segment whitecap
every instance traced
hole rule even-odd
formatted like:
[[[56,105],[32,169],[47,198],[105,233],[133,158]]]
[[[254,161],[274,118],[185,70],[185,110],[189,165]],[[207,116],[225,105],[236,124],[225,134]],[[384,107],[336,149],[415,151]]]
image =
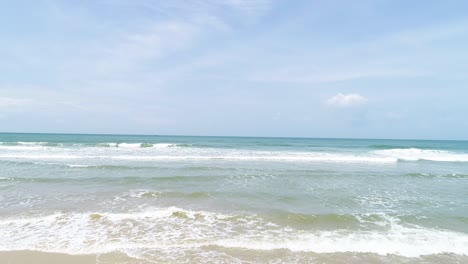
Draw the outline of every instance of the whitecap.
[[[410,148],[408,149],[395,149],[379,150],[372,152],[375,154],[386,157],[395,158],[399,160],[408,161],[428,160],[429,161],[452,162],[468,162],[468,153],[459,153],[441,150],[429,150],[414,148]]]

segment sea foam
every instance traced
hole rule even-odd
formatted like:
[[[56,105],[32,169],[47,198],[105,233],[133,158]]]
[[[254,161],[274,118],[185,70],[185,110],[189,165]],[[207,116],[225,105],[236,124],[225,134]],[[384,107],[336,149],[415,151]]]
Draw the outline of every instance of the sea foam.
[[[394,163],[400,161],[418,161],[423,160],[441,162],[468,162],[468,153],[459,153],[441,150],[412,148],[404,149],[386,149],[382,150],[349,152],[343,151],[296,151],[282,150],[268,151],[243,149],[213,148],[188,146],[180,147],[173,143],[104,143],[60,145],[43,142],[16,142],[5,144],[0,145],[0,159],[9,160],[27,159],[32,160],[98,159],[105,164],[106,161],[119,160],[152,161],[216,160],[233,161],[262,161],[303,162],[326,162],[349,163]]]
[[[449,254],[468,255],[468,234],[413,226],[404,226],[395,221],[390,221],[390,229],[382,231],[341,229],[332,231],[306,231],[277,225],[257,216],[241,215],[230,215],[212,212],[187,210],[175,207],[167,208],[153,208],[138,212],[118,213],[100,212],[78,213],[58,213],[33,217],[17,218],[5,218],[0,220],[0,250],[31,250],[77,254],[97,254],[115,251],[134,252],[172,248],[180,253],[188,249],[212,246],[266,251],[284,249],[294,252],[334,253],[342,252],[373,253],[383,255],[392,254],[409,257],[438,254]]]
[[[372,153],[379,155],[392,158],[395,158],[399,160],[410,161],[426,160],[430,161],[449,162],[468,162],[468,154],[464,153],[459,153],[440,150],[429,150],[414,148],[407,149],[395,149],[381,150],[375,151]]]

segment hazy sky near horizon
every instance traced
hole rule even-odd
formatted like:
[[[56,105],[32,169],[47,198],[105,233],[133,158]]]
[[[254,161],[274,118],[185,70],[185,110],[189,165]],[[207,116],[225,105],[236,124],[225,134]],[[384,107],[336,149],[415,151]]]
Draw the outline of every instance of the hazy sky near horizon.
[[[19,1],[0,1],[0,132],[52,132],[208,135],[391,138],[454,139],[468,139],[468,1],[402,1],[378,0],[358,1],[188,0],[184,1],[114,0],[61,1],[57,0]]]

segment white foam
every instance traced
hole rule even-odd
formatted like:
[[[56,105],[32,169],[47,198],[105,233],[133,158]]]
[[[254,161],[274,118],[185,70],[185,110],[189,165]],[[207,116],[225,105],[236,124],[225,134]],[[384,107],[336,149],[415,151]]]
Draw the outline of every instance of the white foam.
[[[468,255],[468,235],[463,233],[454,232],[446,230],[433,229],[420,227],[414,225],[408,226],[403,226],[398,218],[392,217],[382,213],[371,215],[356,215],[355,217],[362,223],[369,224],[370,222],[364,218],[371,216],[379,216],[380,220],[371,222],[378,226],[385,227],[384,231],[372,230],[365,231],[361,230],[354,231],[350,230],[318,231],[319,232],[296,231],[290,232],[289,228],[282,229],[287,232],[276,233],[272,236],[264,237],[250,236],[249,238],[235,239],[225,239],[214,243],[220,246],[232,248],[243,248],[251,250],[267,250],[286,249],[295,252],[336,253],[354,252],[359,253],[373,253],[381,255],[385,255],[392,254],[407,257],[419,257],[424,255],[443,254],[450,253],[448,254]]]
[[[142,145],[142,143],[119,143],[118,146],[120,148],[140,148]]]
[[[22,154],[7,154],[3,155],[0,155],[0,158],[13,159],[28,159],[35,160],[39,159],[48,160],[53,160],[60,159],[58,160],[69,159],[73,159],[94,158],[98,158],[98,156],[86,156],[66,155],[42,155],[38,154],[34,155]],[[48,164],[46,163],[41,163],[44,164]]]
[[[244,155],[233,155],[229,153],[219,153],[219,154],[207,152],[202,153],[192,152],[187,155],[180,155],[186,152],[167,152],[166,156],[159,153],[142,150],[139,152],[129,152],[128,155],[118,155],[120,152],[109,152],[109,155],[95,155],[103,152],[65,152],[54,154],[54,152],[41,152],[34,155],[30,152],[3,154],[0,158],[7,159],[30,159],[35,160],[39,159],[46,160],[82,159],[118,160],[149,161],[172,161],[195,160],[207,160],[246,161],[273,161],[296,162],[320,162],[377,163],[392,163],[397,162],[397,158],[387,157],[359,156],[326,154],[318,153],[306,153],[302,155],[285,153],[285,154],[278,153],[257,155],[254,153],[247,153]]]
[[[175,144],[169,143],[158,143],[154,144],[146,143],[119,143],[117,146],[120,148],[166,148],[175,146]]]
[[[18,146],[18,145],[13,146],[9,145],[0,145],[0,150],[12,150],[16,151],[21,150],[19,151],[24,150],[28,151],[33,150],[42,150],[46,149],[46,147],[38,145],[27,145],[21,146],[23,145]]]
[[[95,146],[100,147],[118,147],[118,143],[99,143]]]
[[[49,143],[47,142],[1,142],[0,146],[0,150],[40,150],[45,149],[45,146]]]
[[[90,166],[91,165],[87,165],[73,164],[67,164],[68,167],[73,168],[86,168]]]
[[[443,231],[424,229],[412,229],[408,228],[401,230],[393,230],[387,233],[379,232],[363,232],[333,231],[321,232],[317,234],[300,234],[293,238],[284,238],[264,239],[260,238],[254,239],[228,239],[219,241],[214,244],[221,246],[232,248],[245,248],[251,250],[266,250],[285,249],[298,252],[333,253],[342,252],[373,253],[381,255],[393,254],[408,257],[418,257],[423,255],[444,254],[449,254],[468,255],[468,238],[465,234]]]
[[[169,143],[154,143],[156,144],[148,143],[128,143],[122,142],[124,143],[99,143],[95,145],[98,147],[109,147],[128,148],[166,148],[176,146],[175,144]]]
[[[38,145],[43,146],[41,145],[45,145],[49,142],[17,142],[18,145],[34,146]]]
[[[104,253],[114,251],[144,252],[150,249],[158,250],[166,248],[176,249],[180,251],[214,245],[229,248],[242,248],[252,250],[270,250],[285,249],[295,252],[307,252],[324,253],[347,252],[374,253],[382,255],[393,254],[408,257],[437,254],[449,254],[468,255],[468,234],[413,226],[403,226],[394,221],[388,221],[390,228],[385,230],[339,230],[331,231],[309,230],[297,230],[290,227],[283,227],[273,224],[258,217],[241,215],[234,216],[204,211],[194,211],[173,207],[155,208],[133,213],[62,213],[26,218],[8,218],[0,220],[0,250],[32,250],[78,254]]]
[[[468,153],[458,153],[440,150],[428,150],[413,148],[408,149],[393,149],[373,151],[375,152],[373,153],[381,156],[395,158],[399,160],[411,161],[426,160],[430,161],[451,162],[468,162]]]
[[[123,199],[127,196],[133,198],[141,198],[145,196],[153,197],[157,197],[161,195],[162,195],[162,193],[158,191],[154,191],[142,189],[138,189],[140,190],[132,190],[122,196],[124,197],[120,198]]]
[[[393,149],[359,153],[320,152],[266,151],[219,149],[203,148],[177,148],[175,144],[169,143],[158,143],[154,144],[140,143],[99,143],[102,145],[75,147],[53,147],[36,145],[26,146],[18,146],[0,145],[0,158],[7,159],[26,159],[53,160],[76,159],[99,159],[100,164],[105,164],[114,160],[157,161],[211,160],[240,161],[268,161],[299,162],[327,162],[350,163],[394,163],[400,161],[414,161],[423,160],[453,162],[468,162],[468,154],[436,150],[408,149]],[[103,148],[98,146],[108,146]]]
[[[129,249],[140,248],[181,247],[194,246],[189,243],[200,238],[219,237],[224,229],[212,225],[221,224],[228,227],[229,223],[225,219],[231,216],[207,212],[186,210],[175,207],[152,209],[136,213],[77,213],[69,214],[57,213],[49,215],[26,218],[0,220],[0,250],[33,250],[74,254],[88,254],[109,252],[119,250],[124,251]],[[185,238],[179,236],[184,234]]]
[[[397,159],[388,157],[376,157],[335,155],[323,156],[315,156],[311,155],[303,156],[292,156],[288,155],[270,156],[259,156],[255,155],[249,156],[219,155],[221,156],[184,155],[186,156],[178,155],[166,155],[144,156],[127,156],[122,155],[118,156],[112,156],[111,159],[130,160],[227,160],[250,161],[291,161],[314,162],[356,162],[365,163],[369,162],[371,163],[375,162],[382,163],[392,163],[397,161]]]
[[[151,145],[155,148],[167,148],[176,146],[176,144],[168,143],[155,143],[157,144],[153,144]]]
[[[148,143],[116,143],[112,142],[104,143],[98,143],[94,145],[82,144],[77,143],[65,145],[61,143],[57,144],[53,146],[48,146],[49,142],[11,142],[7,144],[4,142],[0,142],[0,149],[22,150],[45,149],[42,147],[48,147],[48,149],[60,149],[73,147],[90,148],[100,147],[113,148],[140,148],[145,147],[160,148],[164,148],[173,147],[177,144],[169,143],[154,143],[156,144]]]

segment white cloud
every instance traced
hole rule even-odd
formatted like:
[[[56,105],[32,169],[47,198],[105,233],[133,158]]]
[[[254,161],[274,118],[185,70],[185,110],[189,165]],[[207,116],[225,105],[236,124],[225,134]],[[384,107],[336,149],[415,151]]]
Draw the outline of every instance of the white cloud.
[[[326,101],[326,104],[333,107],[341,107],[339,108],[351,107],[364,104],[369,100],[363,96],[359,94],[344,94],[340,93],[330,98]]]

